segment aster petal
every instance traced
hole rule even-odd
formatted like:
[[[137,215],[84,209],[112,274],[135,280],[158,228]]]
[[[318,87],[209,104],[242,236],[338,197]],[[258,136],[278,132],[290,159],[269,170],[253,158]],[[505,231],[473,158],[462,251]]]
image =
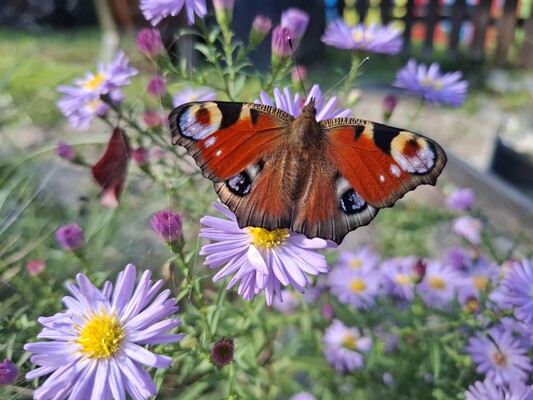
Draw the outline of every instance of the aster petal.
[[[142,399],[155,395],[157,391],[154,383],[145,370],[141,368],[134,362],[123,354],[116,356],[117,362],[120,366],[120,373],[127,379],[122,379],[128,392],[132,397]]]
[[[106,360],[102,360],[96,364],[96,370],[94,376],[94,383],[92,393],[90,398],[95,400],[104,399],[111,399],[111,392],[109,386],[109,382],[107,378],[110,372],[109,369],[109,362]]]
[[[144,344],[157,344],[168,343],[180,340],[183,335],[181,334],[164,334],[168,331],[175,328],[181,324],[181,320],[178,318],[173,318],[160,321],[143,329],[136,330],[128,335],[128,341]]]
[[[257,271],[263,274],[268,274],[269,272],[267,266],[263,257],[254,245],[248,247],[247,254],[247,258]]]
[[[109,375],[109,385],[114,399],[119,400],[126,400],[125,386],[123,382],[122,375],[118,366],[115,362],[111,362],[108,369]]]
[[[167,368],[171,365],[172,359],[171,357],[159,355],[151,352],[140,346],[129,341],[122,349],[125,355],[134,360],[144,365],[157,368]]]
[[[113,296],[112,300],[111,305],[116,311],[120,315],[125,307],[131,299],[133,291],[135,285],[136,273],[136,267],[132,264],[128,264],[125,268],[119,275],[117,278],[116,287]]]

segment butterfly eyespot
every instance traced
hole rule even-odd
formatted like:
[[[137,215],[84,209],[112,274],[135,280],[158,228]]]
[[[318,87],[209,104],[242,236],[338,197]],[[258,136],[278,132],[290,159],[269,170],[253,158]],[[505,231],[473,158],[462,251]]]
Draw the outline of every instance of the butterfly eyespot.
[[[222,116],[218,108],[210,107],[209,110],[206,106],[194,104],[187,108],[179,115],[178,126],[182,135],[195,140],[203,140],[207,138],[219,129],[222,121]]]
[[[366,206],[366,202],[352,189],[347,191],[340,197],[339,204],[340,209],[347,214],[355,214],[361,211]]]
[[[422,139],[417,139],[413,138],[409,140],[405,140],[404,138],[397,138],[397,142],[393,142],[393,149],[390,154],[403,170],[410,173],[419,174],[424,174],[429,172],[434,167],[435,163],[436,154],[430,143]]]
[[[240,196],[243,196],[250,192],[251,188],[251,179],[247,172],[244,171],[234,176],[226,181],[228,187],[230,191]]]

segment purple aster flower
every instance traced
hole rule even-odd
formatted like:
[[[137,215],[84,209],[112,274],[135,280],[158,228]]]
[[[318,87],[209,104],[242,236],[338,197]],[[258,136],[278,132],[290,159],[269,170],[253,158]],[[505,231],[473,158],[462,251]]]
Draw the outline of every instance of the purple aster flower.
[[[499,267],[486,258],[482,257],[466,270],[463,281],[458,286],[458,296],[461,303],[464,303],[465,300],[471,297],[479,298],[481,293],[487,293],[490,288],[494,287],[497,281],[499,272]]]
[[[253,48],[260,44],[268,34],[272,27],[272,21],[267,17],[261,15],[257,15],[254,19],[250,33],[249,43],[251,48]]]
[[[139,50],[145,55],[149,58],[154,58],[162,54],[165,50],[159,30],[155,29],[142,29],[139,33],[136,38],[136,44]]]
[[[10,360],[6,359],[0,364],[0,385],[12,385],[16,383],[19,374],[19,370],[16,364]]]
[[[441,74],[440,67],[437,63],[433,63],[429,68],[423,64],[417,65],[416,60],[410,59],[405,67],[397,72],[396,79],[394,86],[406,89],[410,93],[423,99],[425,103],[437,105],[448,104],[457,107],[461,106],[464,102],[466,98],[468,87],[468,83],[462,79],[462,73],[458,71],[451,73]]]
[[[323,340],[325,348],[324,353],[329,363],[334,366],[338,372],[352,372],[364,366],[364,358],[362,353],[368,352],[372,346],[372,340],[368,337],[362,336],[360,330],[354,327],[350,328],[346,327],[340,320],[334,320],[332,324],[327,328],[324,334]]]
[[[229,364],[233,361],[234,353],[234,340],[230,339],[222,338],[214,344],[210,352],[211,360],[214,365],[220,368],[225,366]]]
[[[171,357],[158,355],[141,346],[170,343],[180,340],[183,335],[165,333],[181,324],[178,318],[164,319],[179,311],[170,289],[164,290],[154,299],[163,284],[162,280],[152,283],[150,271],[146,269],[135,289],[136,267],[129,263],[118,275],[114,289],[110,281],[106,282],[101,290],[95,287],[84,274],[78,274],[76,278],[78,285],[69,282],[66,286],[72,295],[62,298],[67,310],[49,317],[40,317],[38,321],[45,327],[37,337],[53,340],[26,344],[23,349],[33,354],[30,360],[39,367],[28,373],[25,378],[29,380],[50,374],[46,380],[34,393],[34,399],[90,398],[106,400],[114,398],[124,399],[127,392],[133,399],[146,399],[156,395],[156,386],[142,364],[153,368],[168,368],[172,361]]]
[[[370,308],[375,302],[375,298],[378,293],[379,287],[379,273],[376,271],[358,268],[342,267],[337,267],[328,275],[328,283],[332,294],[343,304],[348,304],[358,309]]]
[[[43,259],[36,259],[31,261],[26,265],[26,269],[27,273],[31,276],[36,276],[42,273],[46,269],[46,265]]]
[[[160,21],[169,16],[177,16],[185,5],[186,10],[188,25],[194,25],[194,14],[198,15],[198,17],[203,18],[207,13],[206,0],[141,0],[139,7],[146,20],[150,21],[152,26],[156,26]]]
[[[413,279],[412,271],[414,266],[419,260],[415,257],[408,257],[406,258],[400,258],[390,259],[383,262],[380,269],[385,290],[389,294],[404,300],[411,301],[414,297],[414,292],[415,282]]]
[[[311,394],[307,392],[300,392],[290,397],[290,399],[288,400],[316,400],[316,398]]]
[[[167,91],[165,78],[162,76],[157,75],[152,78],[149,82],[147,86],[147,92],[152,96],[158,98],[160,98],[165,95]]]
[[[465,270],[471,265],[472,261],[466,249],[459,247],[452,247],[447,250],[444,254],[443,259],[446,264],[453,267],[457,269]]]
[[[533,400],[533,386],[526,385],[522,382],[518,381],[513,382],[513,384],[508,387],[497,386],[492,380],[487,378],[484,382],[479,381],[470,386],[468,390],[465,394],[466,400]]]
[[[76,152],[73,147],[68,144],[64,142],[60,141],[57,145],[55,149],[55,152],[57,156],[68,161],[73,161],[76,157]]]
[[[462,189],[458,189],[451,193],[451,194],[446,200],[448,207],[454,210],[463,211],[467,211],[472,207],[475,202],[475,195],[472,189],[468,188],[464,188]]]
[[[81,228],[78,224],[74,223],[59,227],[55,234],[57,242],[61,245],[60,246],[67,250],[75,250],[83,246],[84,242],[84,236],[83,232]]]
[[[507,270],[503,279],[500,284],[501,296],[503,300],[504,306],[508,306],[515,307],[515,315],[520,319],[528,323],[533,323],[533,269],[529,260],[525,259],[521,262],[514,262],[511,269]]]
[[[362,269],[366,271],[376,270],[378,266],[380,259],[379,254],[367,246],[363,246],[356,251],[345,251],[340,254],[336,264],[341,267],[347,267],[357,269]]]
[[[336,19],[330,23],[321,39],[324,43],[339,49],[359,50],[364,51],[383,54],[396,54],[400,52],[403,45],[403,41],[401,31],[393,27],[392,25],[384,26],[373,24],[367,27],[362,23],[352,27],[347,25],[342,19]]]
[[[214,277],[212,281],[217,281],[227,276],[235,274],[227,286],[228,290],[239,282],[238,294],[243,296],[247,300],[252,300],[254,296],[264,291],[268,305],[272,305],[275,295],[282,302],[280,285],[291,285],[302,293],[305,287],[311,283],[307,274],[315,275],[330,271],[324,256],[315,252],[315,250],[331,247],[330,243],[320,238],[308,239],[304,235],[291,232],[286,229],[279,229],[272,231],[256,227],[239,228],[235,216],[231,211],[221,204],[211,203],[215,209],[230,220],[209,216],[202,217],[201,222],[207,228],[202,228],[200,236],[217,242],[202,247],[200,254],[206,256],[205,264],[212,268],[226,264]]]
[[[292,33],[291,39],[294,41],[299,42],[304,35],[308,25],[309,21],[309,14],[298,8],[294,7],[286,10],[282,12],[281,17],[281,27],[286,27],[290,29]]]
[[[426,271],[423,281],[417,286],[423,300],[430,306],[437,307],[442,306],[453,300],[459,285],[461,285],[464,280],[464,275],[462,272],[445,265],[437,261],[432,260],[426,263]]]
[[[518,341],[513,337],[512,332],[496,327],[490,330],[487,336],[483,336],[479,335],[469,339],[468,344],[465,350],[472,358],[476,365],[477,363],[476,372],[483,374],[497,385],[507,385],[517,380],[522,381],[526,381],[533,370],[530,359],[527,354],[529,349],[520,347]]]
[[[155,232],[165,241],[169,243],[177,241],[181,237],[182,229],[182,218],[181,214],[176,213],[170,209],[164,209],[154,214],[151,219],[151,225]]]
[[[289,289],[283,289],[280,296],[283,300],[276,297],[273,302],[272,307],[278,311],[284,314],[293,314],[299,306],[300,302],[301,296],[300,297],[293,291]],[[310,288],[310,290],[314,288]]]
[[[502,329],[504,329],[512,333],[513,337],[518,340],[520,347],[524,348],[529,349],[533,348],[533,324],[522,321],[512,317],[505,317],[500,319],[499,323]]]
[[[94,117],[105,115],[110,108],[108,104],[102,100],[102,96],[106,97],[108,101],[116,105],[120,104],[124,100],[124,95],[120,89],[121,87],[129,85],[132,77],[139,72],[129,64],[129,61],[123,52],[119,52],[113,62],[107,65],[101,63],[98,65],[96,75],[89,71],[84,78],[74,80],[74,86],[58,86],[57,91],[65,95],[57,103],[58,107],[68,120],[71,125],[78,129],[88,129],[90,122]]]
[[[255,103],[268,105],[277,107],[296,117],[300,115],[303,106],[309,102],[311,98],[315,98],[315,107],[317,111],[316,118],[317,121],[333,118],[347,117],[351,115],[351,110],[336,109],[338,99],[335,95],[328,101],[323,97],[318,84],[315,84],[311,89],[307,98],[305,101],[301,100],[298,92],[293,97],[290,90],[290,89],[285,87],[282,94],[278,88],[274,88],[274,102],[263,90],[260,94],[260,100],[256,100]]]
[[[463,216],[456,218],[453,222],[453,231],[458,235],[464,238],[471,244],[475,246],[479,246],[482,242],[481,237],[482,222],[480,220],[470,216]]]
[[[211,101],[216,99],[216,93],[212,90],[205,87],[199,87],[197,88],[189,87],[177,93],[173,96],[172,103],[175,108],[181,105],[189,102],[198,101]]]

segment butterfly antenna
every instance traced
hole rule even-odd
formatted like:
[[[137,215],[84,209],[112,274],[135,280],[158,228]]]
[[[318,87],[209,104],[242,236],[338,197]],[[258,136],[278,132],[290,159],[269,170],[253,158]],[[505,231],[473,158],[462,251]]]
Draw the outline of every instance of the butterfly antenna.
[[[288,37],[288,43],[291,50],[293,62],[295,66],[299,80],[301,84],[304,95],[304,98],[307,99],[307,95],[303,81],[301,76],[300,71],[296,62],[295,53],[293,46],[292,39],[291,37]]]
[[[369,57],[365,57],[358,65],[358,66],[353,69],[346,74],[343,78],[327,91],[323,96],[324,97],[325,97],[342,83],[352,74],[354,73],[368,61],[369,61]]]

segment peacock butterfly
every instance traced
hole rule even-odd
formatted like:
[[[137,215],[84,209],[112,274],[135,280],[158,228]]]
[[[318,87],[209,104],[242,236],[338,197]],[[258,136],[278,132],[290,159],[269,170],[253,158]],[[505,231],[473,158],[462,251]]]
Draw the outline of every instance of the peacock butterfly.
[[[422,184],[434,185],[447,160],[445,152],[435,141],[418,134],[381,124],[353,118],[336,118],[317,122],[314,98],[310,100],[297,118],[280,109],[262,104],[230,102],[195,102],[183,104],[172,111],[169,118],[173,144],[185,147],[201,169],[204,176],[212,180],[221,201],[235,213],[240,227],[253,226],[271,230],[285,228],[304,234],[309,238],[318,237],[340,243],[347,233],[370,222],[381,208],[390,207],[407,192]]]

